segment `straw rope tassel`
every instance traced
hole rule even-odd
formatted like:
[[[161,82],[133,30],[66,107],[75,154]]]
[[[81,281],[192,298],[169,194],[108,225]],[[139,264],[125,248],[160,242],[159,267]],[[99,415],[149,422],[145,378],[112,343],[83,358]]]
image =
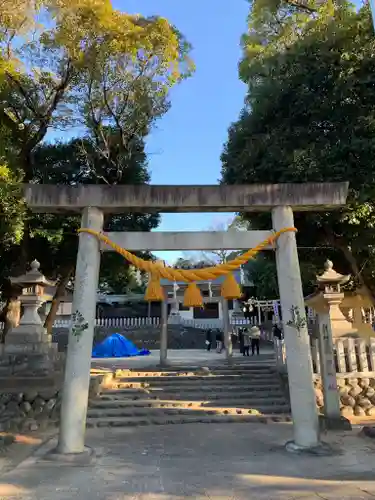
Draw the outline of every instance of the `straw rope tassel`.
[[[273,245],[281,234],[288,232],[297,232],[296,228],[291,227],[281,229],[252,249],[250,249],[241,255],[229,262],[215,266],[201,269],[186,270],[163,267],[156,263],[142,259],[116,244],[102,233],[86,228],[79,229],[78,233],[86,233],[94,236],[120,254],[133,265],[139,269],[150,274],[149,284],[146,292],[145,299],[149,301],[157,301],[164,300],[165,296],[159,280],[162,278],[172,281],[181,281],[189,284],[185,292],[184,305],[192,307],[203,305],[203,299],[199,289],[195,282],[200,281],[211,281],[216,279],[221,276],[226,276],[221,290],[222,296],[229,299],[241,297],[241,290],[232,273],[232,271],[238,268],[256,255],[260,251],[268,245]]]
[[[230,299],[236,299],[241,297],[242,293],[241,289],[234,276],[233,273],[229,273],[226,277],[222,285],[221,290],[221,295],[223,298]]]

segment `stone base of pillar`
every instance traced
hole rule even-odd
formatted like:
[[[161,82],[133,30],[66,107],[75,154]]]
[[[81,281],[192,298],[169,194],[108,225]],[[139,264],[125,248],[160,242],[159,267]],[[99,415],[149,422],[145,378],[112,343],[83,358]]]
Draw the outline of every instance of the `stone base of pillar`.
[[[297,444],[293,441],[289,441],[285,444],[285,448],[287,452],[298,454],[303,454],[315,456],[330,456],[335,454],[334,450],[326,443],[321,442],[317,445],[312,447],[304,447]]]
[[[58,343],[38,342],[28,342],[26,343],[9,343],[4,345],[3,351],[4,355],[12,355],[21,354],[33,356],[34,355],[52,357],[58,352]]]
[[[79,453],[64,453],[60,452],[59,448],[57,447],[42,457],[42,460],[45,461],[58,462],[67,464],[81,466],[94,464],[96,460],[96,454],[94,449],[87,447],[85,447],[83,451]]]
[[[171,313],[168,318],[168,324],[180,324],[181,322],[181,317],[179,313]]]
[[[17,327],[12,329],[7,335],[5,339],[5,344],[1,346],[0,358],[6,362],[7,358],[10,364],[21,364],[31,371],[41,371],[45,372],[54,371],[62,371],[63,356],[58,351],[58,344],[52,342],[52,336],[47,334],[45,329],[42,324],[39,325],[21,324]]]
[[[50,373],[57,373],[62,372],[64,368],[65,354],[58,352],[58,344],[50,342],[43,342],[9,343],[0,346],[0,364],[2,371],[8,370],[12,373],[30,373],[30,376],[43,375],[47,375]]]
[[[41,325],[19,325],[18,327],[11,329],[5,338],[5,346],[12,345],[23,345],[21,346],[32,344],[50,344],[52,340],[52,336],[47,334],[45,328]]]
[[[170,362],[166,361],[164,362],[159,362],[156,366],[159,368],[167,368],[172,366],[172,364]]]

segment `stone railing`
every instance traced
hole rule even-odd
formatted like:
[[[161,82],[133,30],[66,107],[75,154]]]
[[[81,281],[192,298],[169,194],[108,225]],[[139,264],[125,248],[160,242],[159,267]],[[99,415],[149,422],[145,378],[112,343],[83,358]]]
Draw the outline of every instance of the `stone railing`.
[[[147,318],[147,317],[117,317],[113,318],[97,318],[94,326],[101,327],[125,327],[123,328],[132,327],[157,326],[160,324],[160,318],[158,317]],[[70,324],[70,318],[68,319],[59,319],[55,321],[53,326],[56,328],[69,328]],[[4,325],[3,323],[0,323],[0,331],[3,329]]]
[[[364,373],[375,372],[375,338],[370,338],[369,340],[352,338],[337,339],[334,344],[334,355],[337,373],[349,375],[355,373]],[[274,343],[276,363],[279,370],[282,371],[286,369],[286,359],[284,342],[276,339]],[[311,337],[311,354],[314,374],[320,375],[320,366],[318,340]]]
[[[219,328],[223,328],[223,320],[219,318],[197,319],[193,319],[179,318],[177,323],[183,326],[190,327],[198,329],[206,329],[210,328],[214,329]],[[235,326],[239,327],[244,326],[251,326],[252,323],[248,320],[244,319],[230,318],[230,323],[231,327]]]
[[[213,329],[221,329],[223,326],[223,322],[220,318],[214,319],[216,318],[204,319],[191,319],[179,318],[179,320],[173,324],[180,325],[184,327],[188,327],[197,329],[201,329],[205,330],[210,328]]]
[[[341,414],[348,418],[353,416],[360,417],[375,417],[375,338],[366,339],[345,338],[336,340],[334,344],[334,356],[336,367],[337,382],[340,400],[340,406]],[[320,372],[319,351],[317,339],[311,339],[311,350],[314,375],[314,385],[317,405],[320,411],[324,411],[324,401],[321,377]],[[276,365],[279,372],[286,373],[286,364],[285,347],[284,342],[275,339],[274,345]]]
[[[337,339],[334,344],[334,353],[336,368],[336,372],[341,374],[362,373],[375,372],[375,338],[365,339],[345,338],[343,339]],[[314,370],[314,373],[320,374],[319,349],[317,339],[311,339],[311,351]]]
[[[100,327],[136,327],[155,326],[159,326],[161,322],[160,317],[153,317],[149,318],[145,317],[113,317],[111,318],[97,318],[96,321],[95,326]],[[223,328],[223,323],[222,319],[191,319],[179,318],[177,324],[198,329],[219,328]],[[59,328],[69,328],[70,322],[70,318],[66,319],[59,319],[54,322],[54,327]],[[247,326],[251,325],[249,320],[236,319],[231,322],[231,326]],[[0,332],[3,328],[4,324],[0,322]]]

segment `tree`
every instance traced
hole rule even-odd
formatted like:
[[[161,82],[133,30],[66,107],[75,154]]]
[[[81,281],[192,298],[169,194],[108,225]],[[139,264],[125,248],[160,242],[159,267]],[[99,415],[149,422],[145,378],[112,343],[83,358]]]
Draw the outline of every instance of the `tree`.
[[[188,56],[189,46],[180,33],[164,19],[156,17],[148,19],[120,12],[112,8],[110,1],[83,0],[78,3],[71,0],[48,0],[37,2],[18,1],[13,12],[9,0],[4,0],[0,5],[0,67],[0,112],[0,125],[10,136],[14,151],[14,165],[22,172],[24,182],[32,181],[38,168],[34,159],[37,149],[50,129],[81,125],[95,139],[96,155],[109,158],[110,141],[117,141],[117,134],[122,140],[122,152],[130,152],[148,132],[151,125],[168,107],[167,97],[170,88],[190,73],[191,65]],[[42,14],[46,26],[37,22]],[[86,159],[87,166],[92,165],[92,157]],[[28,234],[28,219],[25,217],[25,230]],[[24,258],[19,267],[26,266]]]
[[[26,182],[32,178],[33,156],[35,149],[45,137],[49,129],[55,127],[61,128],[82,121],[92,129],[97,129],[96,122],[100,113],[101,122],[110,116],[117,120],[117,130],[125,128],[118,115],[145,96],[160,97],[167,95],[170,87],[186,75],[190,69],[188,57],[189,46],[177,30],[164,19],[157,17],[145,19],[140,16],[132,16],[113,9],[110,0],[83,0],[77,3],[71,0],[47,0],[40,3],[39,11],[33,12],[28,24],[21,21],[18,16],[5,17],[8,23],[0,28],[4,32],[0,42],[5,65],[17,70],[4,70],[4,78],[0,91],[0,121],[11,131],[14,143],[18,145],[18,160]],[[47,25],[34,28],[41,10]],[[150,100],[144,99],[144,116],[149,115]],[[25,33],[20,44],[20,24]],[[24,23],[31,29],[25,30]],[[92,123],[87,123],[89,116]]]
[[[179,269],[201,269],[207,267],[213,266],[212,262],[203,259],[194,258],[194,255],[190,255],[192,256],[181,257],[177,259],[173,266],[174,268]]]
[[[310,0],[254,0],[250,2],[250,10],[248,18],[248,29],[241,39],[243,54],[239,68],[240,78],[252,88],[262,84],[263,80],[269,77],[269,71],[273,66],[272,57],[280,58],[297,42],[331,20],[333,15],[339,22],[339,16],[348,12],[355,12],[354,6],[345,0],[332,1]]]
[[[373,93],[375,61],[373,57],[375,42],[369,9],[365,6],[357,13],[345,8],[337,8],[330,18],[310,23],[308,29],[288,46],[288,50],[264,55],[267,71],[262,79],[255,71],[248,75],[251,91],[248,96],[248,103],[237,122],[230,127],[228,140],[222,155],[222,169],[223,183],[246,183],[351,181],[348,206],[337,212],[296,214],[295,220],[298,231],[298,243],[307,250],[300,252],[300,259],[312,262],[317,253],[313,247],[326,248],[319,253],[318,268],[327,256],[332,257],[338,270],[352,273],[356,283],[367,288],[375,296],[375,234],[374,230],[375,218],[375,169],[371,160],[375,152],[375,97]],[[262,216],[250,218],[254,227],[270,227],[270,220]]]
[[[23,181],[45,182],[49,179],[64,183],[90,182],[114,184],[146,181],[144,167],[138,168],[140,155],[144,155],[144,140],[155,120],[169,108],[168,96],[170,88],[191,73],[192,65],[188,55],[190,46],[176,28],[160,17],[145,18],[126,14],[112,8],[110,0],[82,0],[78,3],[71,0],[48,0],[37,2],[19,2],[23,6],[17,15],[10,10],[8,0],[4,0],[0,5],[0,124],[10,135],[17,168],[21,172]],[[78,221],[68,218],[61,227],[56,217],[25,215],[23,240],[13,254],[18,256],[18,272],[24,271],[32,250],[36,254],[40,238],[54,244],[54,256],[64,255],[64,264],[71,259],[66,257],[77,247],[70,243]],[[53,165],[54,173],[48,167],[43,170],[37,160],[41,153],[40,147],[48,132],[55,128],[65,128],[72,125],[83,127],[86,135],[73,145],[78,157],[73,159],[65,171],[57,164]],[[107,227],[142,227],[150,228],[157,224],[158,215],[126,214],[106,221]],[[69,263],[59,274],[60,284],[66,282],[74,269]],[[43,236],[43,230],[59,227],[58,236]],[[22,19],[22,8],[30,3],[30,8]],[[46,21],[46,25],[36,24],[41,15]],[[50,149],[48,153],[56,157],[59,153]]]
[[[122,155],[117,144],[113,141],[110,148],[112,162],[105,168],[106,161],[100,156],[94,157],[95,145],[87,139],[75,139],[66,145],[61,143],[39,146],[35,156],[38,166],[38,171],[34,181],[49,184],[99,183],[97,172],[101,171],[112,184],[115,176],[116,182],[137,184],[149,182],[149,176],[143,140],[138,147],[134,147],[131,155]],[[57,309],[64,294],[67,283],[72,279],[74,273],[78,243],[77,230],[80,225],[80,217],[76,216],[37,214],[30,219],[30,228],[32,235],[30,246],[30,252],[43,263],[43,272],[59,281],[45,325],[51,331]],[[122,294],[131,287],[142,288],[142,284],[138,285],[134,271],[120,255],[104,252],[102,258],[100,288]],[[147,214],[125,213],[106,217],[104,227],[105,231],[148,231],[157,226],[159,222],[159,214]],[[82,143],[94,162],[94,169],[87,169],[86,156],[82,151]],[[144,258],[151,258],[146,252],[139,254]],[[113,165],[117,165],[116,172]]]
[[[0,220],[0,240],[3,248],[7,249],[13,245],[17,244],[21,241],[23,233],[23,219],[26,207],[21,197],[21,191],[20,176],[13,172],[6,162],[3,156],[3,161],[0,165],[0,211],[1,215]],[[1,163],[1,155],[0,160]]]
[[[196,267],[207,267],[224,263],[236,257],[241,252],[237,251],[222,249],[217,250],[203,251],[199,253],[189,252],[185,252],[185,257],[177,260],[178,267],[183,267],[185,260],[187,266],[192,265]],[[208,228],[208,231],[214,232],[239,231],[248,230],[250,226],[248,221],[239,216],[235,216],[232,220],[225,223],[220,223]]]
[[[252,259],[246,264],[243,267],[249,278],[253,284],[255,291],[254,293],[257,298],[261,300],[273,300],[279,298],[279,292],[275,257],[273,253],[269,252],[265,252]],[[300,265],[301,271],[301,277],[305,296],[309,295],[315,290],[316,280],[316,274],[319,269],[314,263],[314,262],[303,260]]]

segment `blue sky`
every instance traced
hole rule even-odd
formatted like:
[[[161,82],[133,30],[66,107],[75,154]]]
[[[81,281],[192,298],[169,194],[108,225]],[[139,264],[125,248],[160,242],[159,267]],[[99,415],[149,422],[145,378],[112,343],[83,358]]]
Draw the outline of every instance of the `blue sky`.
[[[157,14],[165,17],[182,31],[193,46],[192,57],[196,65],[196,71],[194,75],[173,90],[171,96],[172,107],[150,135],[147,146],[149,162],[153,184],[216,184],[220,176],[220,156],[230,123],[236,120],[242,107],[246,87],[239,81],[237,67],[240,56],[240,35],[245,32],[249,3],[245,0],[237,0],[232,2],[208,0],[181,2],[177,0],[113,0],[114,7],[132,13],[147,15]],[[162,222],[158,230],[200,230],[215,226],[228,219],[231,214],[163,214]],[[171,262],[179,255],[171,252],[161,252],[159,256]]]

